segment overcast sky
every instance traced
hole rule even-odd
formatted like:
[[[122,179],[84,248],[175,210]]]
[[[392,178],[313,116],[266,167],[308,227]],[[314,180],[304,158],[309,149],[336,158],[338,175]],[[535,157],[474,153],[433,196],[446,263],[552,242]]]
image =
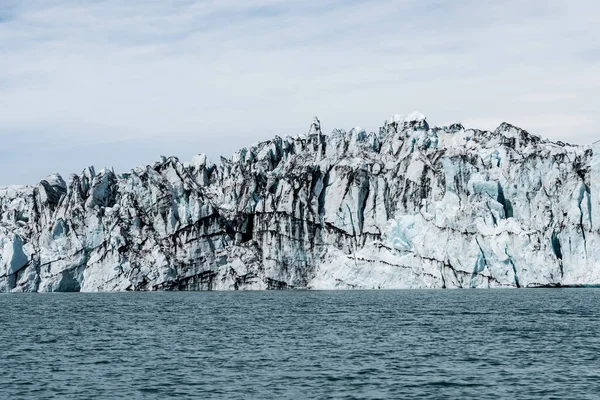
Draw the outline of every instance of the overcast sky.
[[[271,136],[306,133],[314,115],[319,115],[324,131],[357,126],[373,131],[392,114],[421,110],[432,124],[445,124],[458,120],[469,126],[492,130],[504,120],[551,139],[584,144],[600,139],[600,2],[593,0],[489,0],[360,1],[356,0],[206,0],[202,1],[126,0],[0,0],[0,184],[33,184],[55,170],[66,177],[90,164],[122,171],[157,160],[159,155],[178,155],[183,161],[200,152],[214,159]]]

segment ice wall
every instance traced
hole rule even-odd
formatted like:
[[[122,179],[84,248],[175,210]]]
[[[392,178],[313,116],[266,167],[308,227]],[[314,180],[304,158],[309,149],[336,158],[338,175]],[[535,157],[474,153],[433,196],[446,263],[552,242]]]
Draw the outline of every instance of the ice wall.
[[[431,128],[422,114],[414,113],[407,118],[396,115],[385,122],[378,132],[368,133],[359,128],[324,135],[316,118],[306,135],[273,139],[241,150],[216,164],[201,155],[184,164],[172,157],[122,174],[89,168],[65,181],[53,174],[34,187],[0,188],[0,291],[80,291],[155,290],[413,288],[523,287],[600,284],[599,146],[573,146],[559,142],[551,142],[504,122],[494,132],[465,128],[459,124]]]
[[[590,182],[591,202],[592,224],[594,231],[600,231],[600,140],[593,143],[592,148],[592,154],[590,172]]]

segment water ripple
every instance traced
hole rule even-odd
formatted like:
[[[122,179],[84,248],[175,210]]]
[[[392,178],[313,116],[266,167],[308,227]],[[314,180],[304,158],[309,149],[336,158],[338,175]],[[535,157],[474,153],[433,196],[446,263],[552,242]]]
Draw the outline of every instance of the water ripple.
[[[74,294],[40,294],[0,295],[0,399],[82,399],[89,398],[160,399],[171,396],[183,398],[348,398],[374,399],[391,398],[503,398],[522,399],[545,398],[597,398],[600,388],[600,289],[550,290],[440,291],[246,292]]]

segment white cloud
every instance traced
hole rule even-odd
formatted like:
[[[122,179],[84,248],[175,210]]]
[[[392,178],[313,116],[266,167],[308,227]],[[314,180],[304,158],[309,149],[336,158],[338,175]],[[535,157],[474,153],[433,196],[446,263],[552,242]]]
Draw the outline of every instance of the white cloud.
[[[0,157],[0,183],[35,182],[40,176],[57,168],[65,174],[82,169],[80,158],[56,162],[57,154],[85,152],[87,160],[113,162],[117,169],[126,169],[156,157],[155,151],[187,158],[196,152],[229,154],[242,145],[279,134],[293,134],[306,131],[313,115],[319,115],[325,128],[361,126],[373,130],[393,112],[407,113],[416,109],[426,112],[432,122],[452,120],[474,121],[508,121],[551,138],[588,144],[597,136],[600,78],[597,73],[600,58],[598,44],[600,7],[596,1],[457,1],[305,1],[264,0],[242,1],[108,1],[42,0],[10,3],[0,9],[0,130],[3,142],[23,143],[18,137],[26,134],[28,149],[21,147],[21,157]]]

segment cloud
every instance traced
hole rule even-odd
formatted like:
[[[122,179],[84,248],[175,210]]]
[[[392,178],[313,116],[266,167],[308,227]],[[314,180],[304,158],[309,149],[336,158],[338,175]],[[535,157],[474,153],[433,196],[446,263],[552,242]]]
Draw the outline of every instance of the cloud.
[[[22,152],[22,157],[0,160],[0,184],[36,182],[42,171],[68,173],[83,169],[85,160],[113,162],[116,169],[126,170],[142,162],[150,162],[158,151],[187,158],[194,153],[229,154],[241,146],[276,135],[295,134],[306,131],[313,115],[319,115],[325,129],[357,126],[373,129],[394,112],[407,113],[416,109],[427,113],[433,123],[450,120],[512,122],[554,139],[589,144],[597,136],[600,80],[597,71],[600,5],[594,1],[444,1],[369,1],[313,0],[302,2],[280,0],[130,1],[41,0],[34,2],[5,1],[0,9],[0,134],[5,147]],[[68,159],[55,167],[57,153]],[[85,148],[86,159],[78,157]]]

